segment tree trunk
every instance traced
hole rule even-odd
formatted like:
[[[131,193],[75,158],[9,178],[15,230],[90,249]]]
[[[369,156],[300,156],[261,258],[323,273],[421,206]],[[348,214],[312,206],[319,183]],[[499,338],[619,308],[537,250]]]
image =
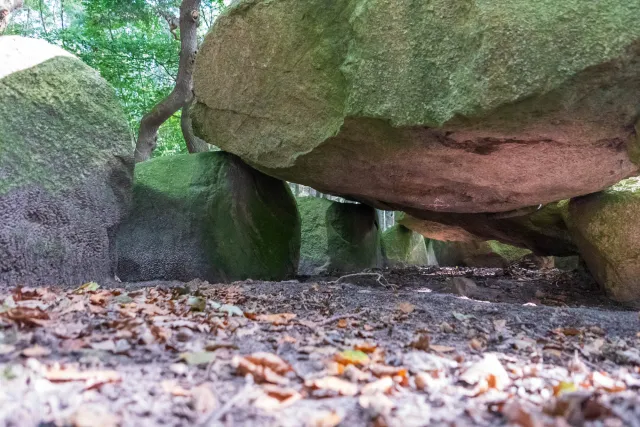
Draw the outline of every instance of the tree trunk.
[[[0,0],[0,32],[3,32],[6,28],[8,24],[10,14],[15,10],[19,9],[19,8],[23,7],[23,0]]]
[[[157,144],[157,135],[159,127],[170,117],[185,105],[192,98],[193,76],[194,64],[198,46],[197,37],[197,27],[201,0],[183,0],[180,7],[180,33],[181,45],[180,58],[176,85],[170,94],[141,119],[135,154],[136,162],[148,160]]]
[[[193,102],[193,94],[182,108],[181,123],[181,128],[186,144],[189,153],[193,153],[206,152],[210,151],[210,145],[195,135],[193,131],[192,122],[190,115],[190,109]]]

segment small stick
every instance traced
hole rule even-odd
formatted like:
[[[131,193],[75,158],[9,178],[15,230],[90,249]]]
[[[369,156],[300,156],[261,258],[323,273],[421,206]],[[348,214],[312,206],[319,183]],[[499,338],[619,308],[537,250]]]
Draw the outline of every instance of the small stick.
[[[379,273],[353,273],[355,274],[350,274],[342,276],[336,280],[329,283],[334,283],[339,284],[345,279],[356,277],[372,277],[372,276],[376,278],[376,282],[383,287],[389,289],[395,289],[395,286],[391,285],[383,275]]]
[[[341,314],[343,315],[339,315],[333,316],[323,321],[316,324],[318,326],[325,326],[330,324],[336,321],[343,319],[351,318],[355,318],[359,317],[358,315],[354,314]]]

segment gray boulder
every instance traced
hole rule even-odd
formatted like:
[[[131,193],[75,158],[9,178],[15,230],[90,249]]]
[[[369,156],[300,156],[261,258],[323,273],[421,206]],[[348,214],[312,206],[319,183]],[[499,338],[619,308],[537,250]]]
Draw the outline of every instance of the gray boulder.
[[[116,269],[115,244],[116,229],[129,208],[133,162],[133,145],[126,118],[111,87],[95,71],[65,51],[44,41],[12,36],[2,36],[0,43],[0,283],[12,285],[77,285],[90,280],[101,281],[112,279]]]
[[[294,198],[288,186],[283,182],[265,175],[249,167],[236,156],[222,152],[205,153],[160,157],[136,165],[132,214],[120,228],[118,234],[119,276],[122,280],[139,281],[158,279],[187,281],[196,278],[215,282],[249,279],[280,280],[296,276],[300,246],[300,222]]]
[[[310,275],[332,273],[339,274],[360,271],[367,268],[381,267],[382,263],[380,240],[380,231],[376,211],[369,206],[350,203],[340,203],[321,198],[307,197],[302,197],[297,200],[302,223],[302,240],[299,270],[300,274]]]

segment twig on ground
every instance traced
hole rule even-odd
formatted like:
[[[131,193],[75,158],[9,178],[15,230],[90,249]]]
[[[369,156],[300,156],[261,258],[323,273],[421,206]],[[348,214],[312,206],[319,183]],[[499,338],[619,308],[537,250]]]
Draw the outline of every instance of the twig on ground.
[[[356,318],[361,316],[360,315],[352,314],[341,314],[343,315],[339,315],[333,316],[323,321],[316,324],[318,326],[325,326],[335,322],[342,319],[352,318]]]
[[[378,273],[369,273],[363,272],[365,273],[357,273],[349,274],[342,276],[336,280],[329,283],[333,283],[337,284],[342,283],[346,279],[358,277],[375,277],[378,284],[386,289],[390,289],[395,290],[396,288],[394,285],[390,284],[386,278],[382,274]]]

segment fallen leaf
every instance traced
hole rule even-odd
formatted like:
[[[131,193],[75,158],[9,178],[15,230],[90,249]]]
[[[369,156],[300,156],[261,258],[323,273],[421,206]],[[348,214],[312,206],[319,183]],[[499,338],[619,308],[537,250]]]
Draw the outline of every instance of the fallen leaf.
[[[212,362],[216,359],[215,353],[206,351],[201,351],[199,352],[186,352],[179,355],[180,359],[184,361],[187,365],[194,366],[203,365],[208,364]]]
[[[508,374],[496,355],[490,353],[484,355],[483,359],[471,365],[460,377],[461,380],[471,385],[477,385],[482,390],[492,388],[500,391],[505,389],[511,382]]]
[[[576,336],[580,334],[581,333],[580,329],[579,329],[572,327],[568,327],[564,328],[558,328],[554,330],[555,333],[562,334],[566,336]]]
[[[67,368],[65,369],[55,366],[54,367],[46,371],[44,377],[51,382],[64,382],[81,381],[85,382],[85,389],[93,389],[108,383],[117,383],[122,381],[121,375],[114,371],[101,370],[79,371],[73,368]]]
[[[430,339],[429,335],[425,334],[420,334],[414,341],[410,343],[410,347],[414,348],[418,350],[428,351],[430,348]]]
[[[224,304],[220,306],[218,310],[223,313],[227,314],[228,317],[236,316],[240,317],[244,317],[244,314],[242,310],[238,307],[234,305]]]
[[[532,411],[525,407],[520,403],[516,401],[510,401],[503,407],[502,412],[509,422],[521,427],[543,427],[544,424],[540,416],[536,416]]]
[[[235,356],[232,360],[232,365],[238,374],[243,375],[251,374],[256,382],[260,383],[264,382],[281,385],[285,385],[289,383],[288,378],[284,377],[285,374],[292,370],[291,366],[274,354],[268,353],[255,353],[246,357]]]
[[[608,392],[614,393],[619,392],[626,390],[626,386],[623,382],[615,380],[607,375],[596,371],[591,374],[591,379],[593,386],[597,389],[604,390]]]
[[[191,311],[199,311],[197,312],[205,311],[206,307],[206,299],[202,297],[193,296],[189,296],[187,300],[187,305],[189,305]]]
[[[388,376],[371,383],[369,383],[362,387],[361,392],[362,395],[375,395],[380,393],[385,394],[389,392],[395,383],[391,377]]]
[[[346,328],[348,325],[348,323],[346,319],[339,319],[337,323],[337,327],[340,328]]]
[[[71,425],[74,427],[117,427],[120,423],[120,418],[109,412],[104,407],[97,405],[90,405],[84,404],[75,411],[71,417]]]
[[[21,353],[23,356],[28,357],[34,357],[34,358],[47,356],[51,354],[51,350],[45,347],[39,346],[40,345],[35,345],[35,346],[28,348],[24,349]]]
[[[278,314],[258,315],[255,320],[262,322],[270,323],[274,325],[286,325],[292,320],[296,318],[296,314],[292,313],[282,313]]]
[[[196,412],[200,414],[207,414],[211,412],[218,406],[218,402],[216,397],[209,386],[205,384],[202,384],[190,390],[192,399],[193,407]]]
[[[111,297],[112,295],[110,291],[105,290],[91,295],[90,299],[90,303],[93,304],[101,306],[105,306],[107,302]]]
[[[44,326],[48,324],[49,316],[46,312],[39,308],[16,307],[8,310],[0,314],[0,318],[5,318],[14,322],[20,325],[31,326]]]
[[[408,302],[402,302],[397,305],[399,310],[406,314],[412,313],[415,309],[415,305],[412,304]]]
[[[306,386],[314,390],[318,390],[324,392],[329,396],[334,396],[338,395],[343,396],[355,396],[358,392],[358,386],[352,383],[334,376],[328,376],[320,379],[308,380],[305,383]]]
[[[163,380],[161,383],[161,387],[163,391],[174,396],[178,396],[185,397],[190,396],[190,392],[182,387],[174,380]]]
[[[456,350],[455,347],[440,345],[434,344],[430,344],[430,349],[436,352],[441,353],[447,353],[452,352]]]
[[[408,373],[407,368],[400,366],[398,367],[394,366],[390,366],[382,364],[373,364],[369,366],[369,370],[377,377],[382,377],[386,376],[393,377],[399,376],[403,377],[407,377]]]
[[[577,390],[577,386],[575,383],[566,381],[562,381],[557,384],[557,385],[553,387],[554,396],[558,396],[562,394],[563,393],[569,393],[573,392]]]
[[[507,321],[504,319],[499,319],[497,320],[493,320],[494,330],[497,332],[502,332],[504,329],[505,331]]]
[[[88,282],[79,287],[72,291],[73,294],[83,294],[89,292],[93,292],[97,291],[100,287],[99,283],[93,282]]]
[[[344,365],[348,365],[353,364],[353,365],[362,366],[367,364],[371,361],[368,355],[362,351],[358,350],[347,350],[336,354],[334,358],[335,361]]]
[[[472,338],[469,343],[469,345],[473,350],[477,351],[481,351],[485,348],[485,344],[480,340],[476,338]]]
[[[328,413],[317,416],[310,420],[310,421],[307,425],[310,427],[335,427],[339,425],[342,421],[342,416],[336,412],[333,411]]]
[[[377,344],[376,344],[372,342],[363,342],[356,344],[354,347],[355,350],[363,352],[369,354],[373,353],[378,349]]]

